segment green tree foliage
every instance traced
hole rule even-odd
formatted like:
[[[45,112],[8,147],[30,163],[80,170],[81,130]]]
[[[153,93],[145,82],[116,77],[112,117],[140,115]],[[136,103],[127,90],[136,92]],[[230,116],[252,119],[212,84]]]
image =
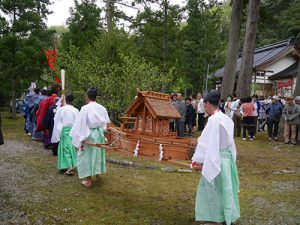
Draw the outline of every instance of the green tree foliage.
[[[16,90],[20,93],[31,81],[39,79],[46,65],[46,60],[44,54],[45,50],[49,44],[50,40],[51,32],[46,30],[46,26],[43,20],[49,12],[46,7],[51,3],[47,0],[16,0],[12,1],[8,0],[2,0],[0,3],[0,33],[0,46],[1,50],[0,55],[0,63],[2,71],[0,79],[2,84],[10,80],[11,95],[14,107],[14,102],[17,95]],[[13,107],[13,116],[15,116],[15,110]]]
[[[135,30],[133,37],[134,42],[139,53],[142,57],[159,67],[163,71],[167,71],[178,66],[179,51],[181,43],[180,36],[180,27],[182,20],[182,9],[177,5],[170,5],[167,0],[157,0],[155,6],[159,8],[153,11],[149,4],[149,1],[145,0],[146,1],[141,1],[144,5],[144,10],[138,14],[132,25]]]
[[[189,84],[193,84],[190,91],[194,93],[196,92],[203,91],[207,69],[209,63],[212,71],[218,68],[223,61],[225,44],[221,37],[222,25],[222,18],[223,14],[222,9],[217,1],[193,0],[189,0],[187,6],[188,16],[187,25],[182,30],[183,41],[182,48],[182,73]]]
[[[299,12],[300,8],[300,0],[266,0],[262,1],[260,9],[260,18],[258,26],[257,41],[258,45],[263,45],[272,43],[283,40],[288,38],[293,37],[300,39],[300,16]]]
[[[287,34],[300,40],[300,1],[298,0],[294,0],[294,1],[290,3],[289,8],[287,9],[282,12],[282,17],[281,24],[282,28],[287,28]]]
[[[98,100],[100,103],[107,107],[112,119],[116,122],[118,117],[123,113],[133,100],[136,93],[137,88],[141,90],[159,90],[161,82],[169,82],[170,74],[160,72],[159,68],[148,62],[132,51],[132,44],[127,35],[119,31],[115,31],[112,33],[107,33],[98,38],[94,44],[82,50],[72,45],[70,47],[70,51],[61,52],[60,63],[66,70],[66,86],[68,90],[72,90],[76,97],[76,104],[79,106],[83,104],[86,91],[89,87],[93,86],[97,87],[100,93]]]
[[[93,44],[97,37],[103,33],[103,29],[101,21],[101,9],[97,5],[94,0],[84,0],[80,2],[75,0],[75,8],[70,8],[70,12],[71,16],[68,18],[67,23],[69,27],[69,32],[62,33],[62,48],[68,51],[70,44],[82,48],[89,44]]]

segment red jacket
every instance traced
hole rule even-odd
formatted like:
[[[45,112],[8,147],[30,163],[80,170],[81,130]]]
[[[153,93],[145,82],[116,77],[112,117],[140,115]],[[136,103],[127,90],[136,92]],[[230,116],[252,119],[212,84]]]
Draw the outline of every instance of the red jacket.
[[[50,107],[56,104],[55,102],[55,98],[58,96],[55,94],[53,94],[53,95],[47,98],[40,102],[39,107],[36,113],[36,120],[37,126],[36,131],[44,131],[45,129],[45,127],[43,125],[43,120],[49,107]]]

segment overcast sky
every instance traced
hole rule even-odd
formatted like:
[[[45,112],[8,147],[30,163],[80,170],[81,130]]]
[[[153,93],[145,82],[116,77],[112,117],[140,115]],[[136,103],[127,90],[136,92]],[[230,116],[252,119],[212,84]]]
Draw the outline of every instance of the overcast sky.
[[[48,26],[59,25],[65,25],[66,23],[67,18],[70,16],[69,12],[69,8],[74,6],[74,0],[53,0],[54,3],[49,7],[52,12],[53,10],[53,12],[50,16],[49,14],[47,24]],[[122,9],[126,12],[128,16],[135,16],[137,12],[137,10],[126,7],[122,7]],[[184,0],[168,0],[173,4],[177,4],[184,5],[186,1]],[[96,2],[100,7],[104,7],[104,5],[103,0],[97,0]],[[123,1],[121,2],[127,2],[125,1],[127,0]]]

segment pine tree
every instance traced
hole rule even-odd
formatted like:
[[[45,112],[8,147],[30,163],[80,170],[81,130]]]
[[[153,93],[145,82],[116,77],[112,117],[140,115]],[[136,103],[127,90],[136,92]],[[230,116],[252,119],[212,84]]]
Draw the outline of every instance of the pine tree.
[[[71,44],[82,49],[87,45],[93,44],[93,43],[102,32],[103,34],[103,28],[101,20],[101,9],[97,5],[94,0],[84,0],[79,3],[79,1],[75,0],[75,7],[70,9],[71,16],[68,18],[67,23],[69,26],[69,32],[64,33],[62,36],[62,49],[68,51]]]
[[[192,84],[190,88],[191,92],[202,92],[204,89],[206,78],[208,63],[212,71],[218,67],[223,56],[222,53],[224,49],[224,44],[221,38],[221,28],[222,10],[217,1],[193,0],[189,0],[187,6],[188,15],[187,24],[182,30],[182,37],[183,41],[182,48],[182,59],[181,63],[182,67],[181,70],[189,84]]]
[[[33,80],[37,80],[41,75],[46,65],[44,54],[45,48],[49,45],[50,33],[46,30],[46,26],[43,20],[49,13],[46,6],[50,4],[50,2],[46,0],[2,0],[0,3],[1,26],[0,30],[1,34],[0,41],[0,46],[1,50],[0,55],[0,61],[2,69],[1,83],[9,80],[11,88],[12,108],[12,116],[16,117],[15,100],[18,93],[15,91],[22,89],[23,83],[28,83]]]
[[[179,57],[180,41],[180,25],[182,18],[181,14],[182,10],[178,5],[170,5],[168,0],[158,0],[155,5],[159,9],[154,10],[148,5],[146,0],[142,1],[144,5],[144,10],[137,15],[137,18],[133,21],[132,28],[135,29],[133,39],[140,55],[159,67],[163,73],[176,66]],[[164,83],[161,90],[165,91],[165,85]]]

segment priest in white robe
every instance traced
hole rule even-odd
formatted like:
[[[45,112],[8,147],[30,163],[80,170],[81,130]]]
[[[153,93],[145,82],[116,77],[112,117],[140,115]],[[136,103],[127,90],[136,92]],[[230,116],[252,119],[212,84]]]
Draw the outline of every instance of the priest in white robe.
[[[65,96],[66,105],[58,108],[54,118],[54,126],[52,135],[51,139],[51,143],[55,143],[59,142],[58,149],[58,155],[57,159],[58,159],[57,167],[59,171],[66,171],[65,174],[68,175],[72,175],[76,166],[77,162],[76,158],[76,148],[72,143],[72,139],[70,135],[70,132],[73,125],[74,124],[79,113],[78,109],[73,106],[72,103],[74,99],[73,95],[74,94],[70,93]]]
[[[87,187],[91,187],[93,183],[92,182],[92,176],[97,176],[95,177],[100,178],[102,174],[106,172],[105,150],[100,148],[94,147],[84,143],[105,143],[104,131],[107,129],[107,125],[110,121],[106,108],[96,102],[97,91],[96,88],[90,88],[87,92],[87,96],[86,98],[87,104],[81,108],[80,112],[70,134],[72,138],[72,142],[75,147],[79,149],[77,156],[77,166],[78,174],[80,179],[86,178],[86,180],[82,181],[82,184]]]
[[[201,170],[201,176],[199,185],[197,191],[195,209],[195,217],[196,221],[203,221],[209,224],[220,224],[225,222],[228,225],[236,221],[240,216],[240,210],[238,197],[239,187],[239,181],[236,164],[236,149],[233,136],[234,134],[234,125],[231,119],[219,110],[219,106],[220,95],[219,91],[214,90],[205,95],[204,100],[204,108],[206,113],[210,115],[208,122],[198,140],[196,150],[192,158],[192,168]]]

